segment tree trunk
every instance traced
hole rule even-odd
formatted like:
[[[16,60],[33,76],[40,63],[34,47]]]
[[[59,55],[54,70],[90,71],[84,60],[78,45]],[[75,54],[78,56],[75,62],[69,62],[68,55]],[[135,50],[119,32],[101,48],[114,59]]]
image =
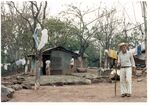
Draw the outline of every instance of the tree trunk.
[[[35,90],[38,89],[39,89],[40,85],[40,75],[42,62],[42,53],[40,51],[36,51],[36,57],[37,55],[36,60],[37,58],[36,65],[36,70],[35,83]]]

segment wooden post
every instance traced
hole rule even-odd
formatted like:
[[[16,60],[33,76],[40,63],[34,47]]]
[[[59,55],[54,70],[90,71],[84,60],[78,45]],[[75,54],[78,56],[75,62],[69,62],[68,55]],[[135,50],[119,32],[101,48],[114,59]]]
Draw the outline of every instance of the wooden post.
[[[145,31],[144,29],[145,33],[145,51],[146,57],[145,62],[147,68],[147,19],[145,18],[147,18],[146,14],[147,16],[146,11],[147,13],[146,8],[146,4],[147,6],[146,1],[142,1],[140,2],[141,4],[142,16],[144,20],[144,25]]]
[[[143,9],[143,16],[144,20],[145,34],[145,51],[146,57],[145,62],[147,68],[147,21],[146,17],[147,19],[146,12],[146,1],[142,1]]]
[[[99,58],[99,64],[98,75],[100,78],[101,74],[101,65],[102,59],[101,52],[101,48],[100,46],[99,53],[100,57]]]
[[[115,77],[115,96],[116,96],[117,84],[117,70],[115,66],[115,72],[116,70]]]

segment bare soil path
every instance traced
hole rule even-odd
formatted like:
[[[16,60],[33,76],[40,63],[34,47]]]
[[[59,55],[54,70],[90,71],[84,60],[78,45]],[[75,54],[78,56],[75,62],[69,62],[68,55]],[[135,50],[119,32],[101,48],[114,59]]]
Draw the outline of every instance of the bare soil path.
[[[117,83],[117,96],[114,95],[114,83],[102,83],[87,85],[74,85],[56,86],[58,87],[50,86],[41,86],[39,90],[35,91],[36,90],[27,90],[23,89],[15,92],[14,97],[14,98],[9,101],[12,102],[146,102],[147,100],[147,81],[146,77],[139,77],[143,80],[141,82],[137,82],[137,79],[133,79],[133,92],[132,97],[123,97],[125,98],[120,97],[120,91],[119,80]]]

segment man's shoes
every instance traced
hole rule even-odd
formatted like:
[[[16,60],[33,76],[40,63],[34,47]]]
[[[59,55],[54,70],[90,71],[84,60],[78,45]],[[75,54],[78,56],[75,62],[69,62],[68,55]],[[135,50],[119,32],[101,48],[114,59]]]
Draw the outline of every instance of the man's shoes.
[[[131,94],[126,94],[127,97],[131,97]]]
[[[127,95],[123,94],[122,93],[121,97],[125,97]]]
[[[124,96],[131,97],[131,94],[125,93],[126,94],[121,94],[121,97],[126,97]]]

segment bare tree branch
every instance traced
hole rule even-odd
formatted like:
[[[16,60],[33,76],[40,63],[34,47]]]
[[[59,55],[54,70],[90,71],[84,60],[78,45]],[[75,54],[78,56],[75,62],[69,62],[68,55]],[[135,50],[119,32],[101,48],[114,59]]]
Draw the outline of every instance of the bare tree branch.
[[[14,7],[17,13],[19,13],[21,17],[27,21],[32,32],[33,33],[34,33],[33,28],[29,20],[24,16],[23,15],[17,8],[12,0],[11,3],[7,3],[8,5]]]
[[[43,20],[44,20],[46,16],[45,17],[46,13],[47,3],[47,1],[45,1],[45,4],[43,12]]]

